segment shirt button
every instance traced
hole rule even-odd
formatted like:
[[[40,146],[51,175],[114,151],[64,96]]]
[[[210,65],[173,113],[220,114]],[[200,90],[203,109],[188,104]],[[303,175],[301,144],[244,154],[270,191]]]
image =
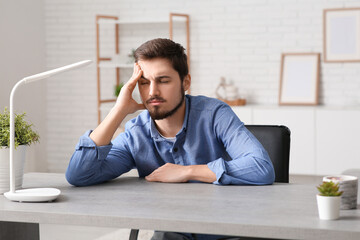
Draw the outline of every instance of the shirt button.
[[[179,151],[177,150],[179,149],[175,147],[173,150],[175,152]]]

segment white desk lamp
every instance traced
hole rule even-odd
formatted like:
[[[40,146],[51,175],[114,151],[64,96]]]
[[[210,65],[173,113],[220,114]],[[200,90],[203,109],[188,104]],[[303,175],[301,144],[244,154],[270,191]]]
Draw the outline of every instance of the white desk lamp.
[[[61,193],[59,189],[53,188],[37,188],[29,189],[15,190],[15,183],[14,164],[13,159],[14,153],[15,141],[14,137],[15,129],[13,103],[14,96],[15,92],[19,86],[25,84],[50,77],[59,73],[78,68],[85,66],[91,63],[91,60],[85,60],[69,65],[51,70],[24,78],[15,84],[11,92],[10,97],[10,191],[5,193],[4,192],[5,197],[12,201],[27,202],[45,202],[55,200]]]

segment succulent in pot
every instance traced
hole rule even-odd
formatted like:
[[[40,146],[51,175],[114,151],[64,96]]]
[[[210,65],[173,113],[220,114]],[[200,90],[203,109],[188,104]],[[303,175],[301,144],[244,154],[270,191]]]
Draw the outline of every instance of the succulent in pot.
[[[342,191],[339,191],[339,184],[331,181],[327,182],[324,182],[320,185],[316,187],[318,188],[319,194],[317,194],[317,200],[319,217],[320,219],[329,220],[334,220],[339,218],[340,212],[340,206]]]

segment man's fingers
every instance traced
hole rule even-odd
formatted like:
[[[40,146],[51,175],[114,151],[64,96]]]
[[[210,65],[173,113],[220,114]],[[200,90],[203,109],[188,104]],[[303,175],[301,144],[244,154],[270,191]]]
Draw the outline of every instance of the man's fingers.
[[[156,181],[158,180],[156,176],[157,176],[157,173],[159,168],[157,169],[156,169],[151,173],[144,178],[148,181]]]
[[[151,174],[147,176],[144,178],[148,181],[156,181],[156,180],[153,175],[154,174]]]
[[[142,75],[142,71],[140,67],[136,62],[134,65],[134,69],[133,74],[129,81],[128,81],[126,85],[127,85],[128,89],[131,91],[133,91],[135,87],[137,82],[140,78]]]

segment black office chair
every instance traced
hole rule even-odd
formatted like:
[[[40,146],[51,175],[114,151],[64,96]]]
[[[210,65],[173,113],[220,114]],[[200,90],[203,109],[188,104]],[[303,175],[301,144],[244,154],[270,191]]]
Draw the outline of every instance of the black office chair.
[[[248,130],[256,137],[263,146],[268,153],[273,164],[275,172],[275,182],[289,183],[289,167],[290,145],[290,136],[291,132],[286,126],[268,125],[245,125]],[[139,231],[138,229],[131,229],[129,240],[137,240]]]

